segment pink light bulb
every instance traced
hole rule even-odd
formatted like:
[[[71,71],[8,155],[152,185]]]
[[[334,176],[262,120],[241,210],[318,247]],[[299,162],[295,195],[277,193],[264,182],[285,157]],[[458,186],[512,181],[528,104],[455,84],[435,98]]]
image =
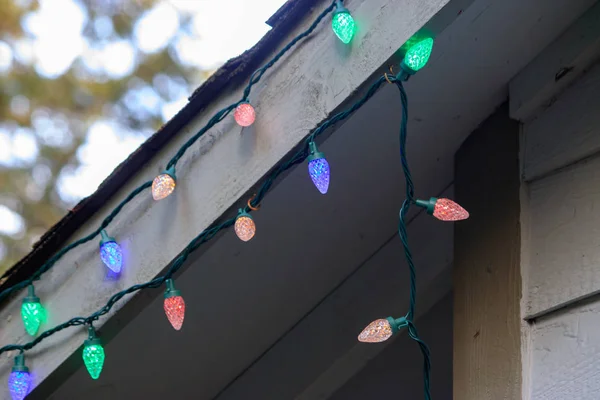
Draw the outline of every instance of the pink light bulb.
[[[240,126],[245,127],[252,125],[255,120],[255,111],[253,106],[249,103],[242,103],[235,108],[234,115],[234,119]]]

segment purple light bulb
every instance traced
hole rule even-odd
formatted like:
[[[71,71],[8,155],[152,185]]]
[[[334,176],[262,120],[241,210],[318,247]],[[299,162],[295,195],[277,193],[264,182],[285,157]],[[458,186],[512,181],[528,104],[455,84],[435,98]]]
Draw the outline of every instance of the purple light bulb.
[[[32,377],[27,366],[25,366],[23,354],[20,354],[15,357],[15,364],[9,377],[8,385],[12,400],[23,400],[28,395],[31,388],[32,381]]]
[[[330,168],[329,164],[325,158],[323,153],[319,152],[315,143],[310,141],[309,146],[310,154],[308,158],[309,163],[308,168],[309,174],[314,184],[321,194],[325,194],[327,193],[330,181]]]
[[[120,246],[116,243],[115,239],[108,236],[106,232],[103,229],[101,232],[102,239],[100,243],[100,256],[103,262],[109,269],[118,274],[121,270],[122,266],[122,254]]]

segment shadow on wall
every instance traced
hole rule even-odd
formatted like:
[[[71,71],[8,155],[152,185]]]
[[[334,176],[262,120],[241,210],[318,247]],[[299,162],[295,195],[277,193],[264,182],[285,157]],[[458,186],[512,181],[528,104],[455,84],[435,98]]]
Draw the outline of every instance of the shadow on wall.
[[[330,400],[343,400],[389,398],[391,394],[397,394],[399,398],[410,399],[421,399],[423,395],[422,366],[422,356],[418,346],[404,334],[399,336],[331,397]],[[451,292],[415,322],[421,336],[430,347],[432,355],[431,396],[437,400],[452,400],[453,392],[453,377],[452,372],[453,358],[453,296]]]

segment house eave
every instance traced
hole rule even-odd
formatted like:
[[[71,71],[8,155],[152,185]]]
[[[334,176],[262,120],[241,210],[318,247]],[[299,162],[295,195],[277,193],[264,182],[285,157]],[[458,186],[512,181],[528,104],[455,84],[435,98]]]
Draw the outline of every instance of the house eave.
[[[303,18],[319,2],[316,0],[289,0],[265,23],[273,27],[257,44],[240,55],[229,60],[191,94],[186,105],[169,121],[150,137],[112,172],[99,186],[95,192],[81,201],[43,235],[28,254],[4,273],[0,278],[0,291],[12,286],[31,277],[39,267],[43,264],[60,248],[64,246],[72,235],[82,226],[127,182],[200,112],[214,101],[226,88],[243,84],[258,67],[266,60],[273,48],[278,46]]]

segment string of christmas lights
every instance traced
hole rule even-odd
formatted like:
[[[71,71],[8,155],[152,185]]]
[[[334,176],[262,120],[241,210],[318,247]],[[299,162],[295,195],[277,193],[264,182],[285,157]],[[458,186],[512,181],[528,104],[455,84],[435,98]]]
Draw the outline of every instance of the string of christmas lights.
[[[430,362],[429,348],[419,337],[413,321],[416,296],[416,274],[406,232],[405,216],[411,204],[425,208],[428,213],[441,220],[454,221],[469,217],[467,211],[450,200],[432,198],[427,201],[415,199],[413,185],[405,152],[407,131],[408,103],[402,83],[427,63],[433,44],[433,39],[427,38],[416,43],[407,50],[398,75],[380,77],[354,105],[326,120],[308,136],[296,153],[270,173],[257,192],[248,202],[246,207],[239,209],[237,217],[228,219],[205,230],[190,242],[170,266],[165,274],[145,283],[132,286],[112,296],[104,307],[87,317],[77,317],[42,333],[32,341],[22,345],[12,344],[0,348],[0,353],[18,350],[13,370],[9,378],[9,389],[14,400],[22,400],[31,388],[32,379],[24,360],[24,352],[34,347],[46,338],[68,327],[88,325],[89,338],[84,342],[83,361],[91,377],[98,380],[104,363],[105,353],[101,341],[97,336],[93,323],[110,311],[115,304],[127,295],[148,288],[157,288],[165,284],[164,309],[167,318],[175,330],[181,330],[185,313],[185,303],[179,290],[175,289],[172,276],[180,269],[191,253],[204,243],[210,240],[219,232],[232,226],[241,240],[248,241],[256,234],[256,227],[250,213],[259,209],[260,203],[275,181],[282,173],[298,164],[308,160],[309,176],[321,194],[326,194],[330,183],[330,167],[323,153],[318,151],[315,139],[329,127],[351,115],[369,100],[386,81],[394,84],[399,88],[402,106],[402,120],[400,128],[400,156],[406,181],[406,198],[400,211],[399,230],[410,271],[410,309],[405,317],[381,319],[370,323],[358,337],[359,341],[370,343],[384,341],[403,328],[407,328],[408,335],[419,344],[424,358],[424,398],[430,400],[429,380]],[[115,273],[120,273],[122,266],[122,255],[120,247],[114,238],[109,237],[105,229],[126,204],[147,188],[152,187],[152,195],[155,200],[163,200],[175,190],[176,184],[175,165],[189,147],[209,129],[234,111],[234,118],[240,126],[249,126],[255,121],[256,113],[248,99],[252,86],[258,82],[267,70],[301,39],[309,35],[326,15],[335,9],[332,20],[333,31],[342,42],[349,43],[354,35],[355,25],[353,18],[340,0],[336,0],[320,14],[307,30],[297,36],[266,64],[252,74],[242,99],[216,113],[200,131],[186,142],[169,162],[165,171],[156,177],[153,181],[142,184],[114,209],[95,232],[64,248],[39,269],[31,279],[22,282],[0,293],[0,301],[11,293],[29,285],[29,294],[23,301],[22,316],[26,331],[34,337],[45,318],[46,312],[35,294],[32,282],[53,266],[58,259],[67,252],[101,234],[100,257],[103,263]]]
[[[377,343],[385,341],[406,327],[410,338],[417,342],[422,353],[424,361],[423,371],[424,389],[424,396],[426,400],[431,400],[430,385],[430,371],[431,365],[429,348],[424,341],[420,339],[415,325],[413,321],[415,312],[416,300],[416,270],[409,245],[405,219],[411,204],[425,208],[429,214],[443,221],[455,221],[468,218],[468,212],[452,200],[432,198],[428,201],[414,199],[414,186],[406,154],[407,127],[408,115],[408,100],[402,82],[426,64],[432,47],[428,43],[429,50],[421,53],[424,43],[421,41],[409,49],[401,65],[401,71],[397,76],[391,77],[386,76],[387,80],[396,85],[400,92],[402,111],[402,116],[400,128],[400,158],[405,178],[406,196],[399,213],[398,233],[403,244],[404,251],[410,274],[409,305],[409,310],[406,316],[398,318],[390,317],[373,321],[358,335],[358,340],[367,343]]]
[[[15,292],[30,286],[49,270],[67,253],[77,247],[86,243],[100,235],[108,226],[127,204],[148,188],[152,187],[152,195],[155,200],[164,199],[174,191],[176,184],[175,167],[177,163],[190,147],[211,128],[222,120],[233,110],[245,103],[249,104],[248,100],[253,86],[261,80],[265,72],[275,65],[295,44],[312,33],[324,18],[338,6],[339,1],[335,1],[321,13],[306,30],[299,34],[283,48],[267,63],[252,74],[245,89],[241,100],[217,112],[204,127],[188,140],[168,162],[165,170],[151,181],[147,181],[136,188],[106,217],[95,231],[65,247],[58,252],[39,268],[31,277],[0,292],[0,302]]]

